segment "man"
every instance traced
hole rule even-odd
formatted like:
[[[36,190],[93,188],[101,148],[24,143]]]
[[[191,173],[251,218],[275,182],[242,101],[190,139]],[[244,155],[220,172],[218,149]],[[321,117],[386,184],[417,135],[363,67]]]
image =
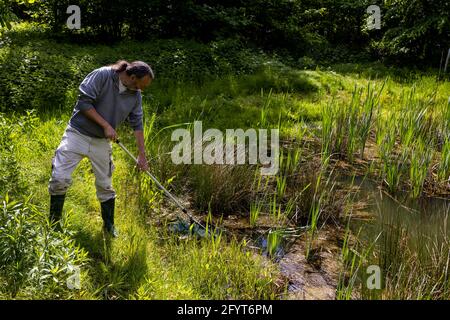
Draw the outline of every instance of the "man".
[[[85,157],[89,157],[95,176],[96,195],[101,205],[101,212],[104,224],[104,230],[112,236],[117,237],[118,233],[114,225],[115,192],[112,186],[112,174],[114,167],[112,160],[112,152],[111,141],[118,139],[116,128],[127,119],[133,129],[139,153],[137,166],[142,170],[147,170],[148,166],[145,153],[142,117],[143,117],[141,91],[150,85],[154,78],[154,74],[150,66],[140,60],[131,63],[120,61],[113,65],[100,68],[93,71],[84,79],[79,88],[79,96],[68,125],[52,160],[52,173],[48,187],[50,195],[50,219],[53,224],[60,221],[66,192],[72,182],[71,176],[78,163]]]

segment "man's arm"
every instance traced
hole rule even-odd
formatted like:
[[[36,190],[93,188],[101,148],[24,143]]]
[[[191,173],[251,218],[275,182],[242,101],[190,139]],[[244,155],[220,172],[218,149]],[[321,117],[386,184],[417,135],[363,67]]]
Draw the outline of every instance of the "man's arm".
[[[134,133],[136,140],[137,146],[139,151],[138,158],[138,164],[137,162],[138,167],[142,170],[148,170],[148,164],[146,159],[145,148],[143,130],[135,130]]]
[[[118,138],[116,131],[112,128],[110,124],[99,115],[94,108],[82,111],[84,115],[101,126],[104,130],[106,137],[114,141]],[[148,164],[146,159],[144,139],[143,130],[135,130],[134,133],[136,140],[137,145],[139,152],[137,160],[138,160],[137,166],[142,170],[148,170]]]
[[[93,107],[86,110],[83,110],[82,113],[89,119],[93,121],[102,127],[104,131],[105,137],[108,139],[115,141],[118,137],[116,132],[108,122],[107,122]]]
[[[75,109],[79,110],[83,115],[103,128],[105,137],[112,140],[117,140],[117,135],[115,131],[111,126],[94,108],[95,101],[100,93],[109,74],[110,70],[106,68],[100,68],[94,70],[86,76],[86,77],[79,86],[79,94]]]

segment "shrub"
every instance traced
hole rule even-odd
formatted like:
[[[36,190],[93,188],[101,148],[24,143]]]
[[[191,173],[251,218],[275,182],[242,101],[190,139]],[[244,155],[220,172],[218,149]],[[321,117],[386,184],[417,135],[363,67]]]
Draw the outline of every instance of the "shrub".
[[[16,150],[16,146],[14,143],[14,137],[17,135],[23,134],[29,129],[33,127],[37,119],[35,116],[33,111],[28,111],[26,115],[18,116],[12,115],[8,117],[0,113],[0,151],[2,155],[0,158],[0,193],[10,192],[8,193],[20,194],[24,193],[27,188],[27,183],[23,178],[22,171],[17,160]]]
[[[5,286],[0,289],[1,294],[8,294],[12,297],[21,296],[26,296],[34,298],[65,298],[70,297],[74,294],[65,284],[73,272],[73,266],[82,267],[87,261],[87,253],[78,247],[71,238],[69,230],[64,233],[53,231],[47,221],[47,215],[32,204],[29,197],[22,201],[12,201],[7,194],[3,199],[0,214],[0,282],[4,282]]]
[[[51,111],[64,108],[71,109],[76,100],[78,85],[89,72],[98,67],[111,64],[120,59],[133,60],[144,60],[153,66],[159,82],[166,80],[173,82],[182,82],[203,83],[210,79],[229,74],[240,74],[253,72],[266,56],[255,50],[245,48],[243,44],[237,40],[226,40],[204,44],[182,39],[162,39],[145,42],[127,41],[110,47],[98,45],[87,45],[60,43],[43,38],[45,31],[30,24],[23,23],[16,26],[1,39],[6,45],[0,49],[0,111],[37,109],[39,111]]]

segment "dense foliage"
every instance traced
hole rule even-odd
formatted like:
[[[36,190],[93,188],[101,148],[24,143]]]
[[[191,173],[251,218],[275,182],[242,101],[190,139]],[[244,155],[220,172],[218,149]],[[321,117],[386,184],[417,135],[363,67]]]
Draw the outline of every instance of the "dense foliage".
[[[18,16],[30,20],[37,21],[49,27],[56,36],[70,35],[69,39],[111,41],[127,38],[132,39],[183,38],[206,42],[228,38],[236,38],[270,50],[275,50],[297,58],[307,55],[318,61],[343,59],[349,57],[349,50],[361,53],[410,63],[425,62],[438,68],[443,52],[447,51],[450,45],[450,3],[445,0],[389,0],[379,1],[357,0],[294,0],[247,0],[214,0],[171,0],[167,1],[151,0],[137,0],[132,2],[123,0],[80,0],[75,2],[66,0],[28,1],[1,0],[0,8],[4,8],[9,2],[11,10]],[[368,30],[366,25],[367,7],[373,4],[379,5],[381,9],[381,30]],[[69,15],[66,11],[68,6],[76,3],[81,9],[81,30],[69,30],[65,24]]]
[[[104,65],[112,64],[118,59],[134,60],[138,59],[143,60],[154,66],[155,73],[159,80],[168,79],[180,81],[200,82],[209,77],[221,76],[232,73],[237,74],[252,72],[260,65],[264,54],[250,48],[246,48],[240,41],[231,39],[211,42],[207,44],[203,44],[181,39],[164,39],[152,41],[152,45],[135,41],[127,41],[115,46],[80,46],[76,44],[66,43],[56,47],[52,41],[47,39],[39,30],[35,32],[29,25],[25,24],[7,33],[0,42],[7,45],[0,47],[0,111],[29,109],[48,110],[60,109],[65,106],[72,106],[76,98],[78,85],[91,70]]]

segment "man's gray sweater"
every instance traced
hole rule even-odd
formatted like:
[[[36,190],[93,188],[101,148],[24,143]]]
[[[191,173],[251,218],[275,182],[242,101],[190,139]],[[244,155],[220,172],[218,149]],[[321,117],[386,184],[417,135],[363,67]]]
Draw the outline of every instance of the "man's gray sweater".
[[[81,133],[92,137],[105,138],[104,131],[102,127],[85,116],[82,111],[93,108],[115,129],[123,122],[128,119],[129,124],[135,131],[143,129],[142,117],[143,117],[141,91],[126,90],[120,94],[119,89],[119,75],[110,67],[103,67],[93,71],[87,75],[79,87],[79,93],[78,100],[74,108],[69,124]]]

